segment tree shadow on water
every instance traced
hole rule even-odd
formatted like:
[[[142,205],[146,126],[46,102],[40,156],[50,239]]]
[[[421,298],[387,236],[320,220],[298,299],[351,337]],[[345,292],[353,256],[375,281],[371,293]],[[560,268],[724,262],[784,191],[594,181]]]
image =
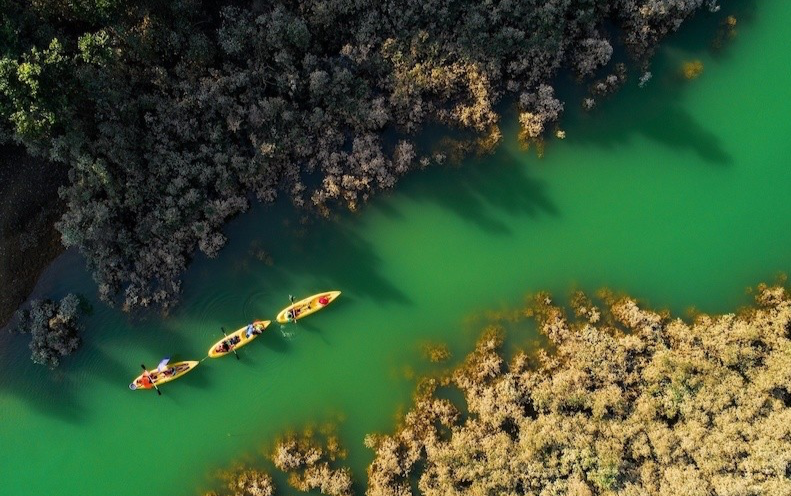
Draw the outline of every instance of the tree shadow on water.
[[[704,127],[686,108],[689,89],[702,81],[688,80],[682,75],[682,64],[709,56],[715,64],[730,57],[732,45],[738,42],[737,31],[730,30],[725,19],[732,14],[737,20],[737,26],[742,27],[753,22],[757,5],[755,0],[743,0],[724,6],[722,12],[715,14],[700,12],[664,41],[651,63],[651,68],[654,78],[643,88],[638,87],[637,80],[640,74],[632,72],[623,89],[606,98],[596,98],[598,107],[589,112],[583,111],[580,106],[587,88],[568,82],[559,86],[559,92],[566,103],[566,111],[561,124],[571,131],[570,140],[612,150],[627,144],[635,135],[671,149],[692,151],[706,164],[717,166],[728,166],[732,160],[718,136]],[[700,79],[706,79],[705,67]]]
[[[524,215],[535,218],[542,214],[555,216],[559,214],[557,207],[546,194],[544,182],[529,176],[522,162],[525,157],[515,155],[504,146],[500,146],[494,155],[466,161],[462,167],[435,167],[414,177],[404,188],[404,193],[412,198],[434,202],[487,233],[494,235],[511,235],[515,228],[497,212],[513,216]]]
[[[137,394],[128,390],[128,385],[140,372],[139,361],[135,362],[137,366],[119,361],[113,353],[103,350],[88,332],[83,332],[81,346],[75,353],[61,359],[58,367],[54,370],[30,361],[29,335],[4,335],[0,341],[0,396],[9,395],[18,398],[31,409],[49,417],[74,425],[83,424],[90,421],[92,409],[85,407],[83,403],[94,403],[87,397],[92,395]],[[149,369],[155,364],[148,363]]]
[[[289,291],[296,292],[300,288],[294,288],[294,281],[308,277],[314,279],[317,288],[330,289],[339,289],[377,300],[405,304],[411,303],[408,296],[384,275],[379,267],[382,262],[373,244],[363,236],[358,224],[359,213],[341,212],[327,220],[294,208],[288,202],[280,201],[272,205],[255,205],[251,212],[237,219],[238,223],[228,229],[228,237],[233,240],[237,251],[222,255],[247,261],[238,265],[240,272],[247,273],[253,269],[256,256],[250,252],[254,246],[266,251],[269,267],[264,268],[262,272],[267,287],[283,292],[284,304],[289,303],[285,298]],[[300,293],[296,297],[307,296]]]
[[[610,101],[602,102],[598,108],[589,113],[577,109],[568,112],[563,125],[572,130],[571,138],[574,142],[614,150],[629,143],[633,136],[640,136],[674,150],[686,149],[692,151],[705,163],[722,167],[731,163],[732,159],[725,150],[717,136],[703,127],[683,106],[682,98],[685,84],[695,84],[679,80],[680,76],[670,74],[642,89],[632,86],[625,88]]]
[[[74,357],[65,358],[58,369],[52,370],[40,365],[35,364],[29,359],[30,352],[27,346],[30,336],[5,335],[0,342],[0,395],[8,395],[19,399],[30,408],[42,414],[70,424],[78,424],[84,419],[85,409],[81,407],[77,397],[80,389],[79,377],[71,373],[67,362]]]

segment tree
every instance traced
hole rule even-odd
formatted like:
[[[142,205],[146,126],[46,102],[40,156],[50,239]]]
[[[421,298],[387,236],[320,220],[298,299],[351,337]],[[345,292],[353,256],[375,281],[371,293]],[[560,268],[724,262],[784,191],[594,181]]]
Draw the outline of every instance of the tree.
[[[80,341],[78,334],[79,328],[77,320],[80,309],[80,300],[75,294],[69,294],[56,303],[48,299],[32,301],[29,309],[19,310],[17,314],[17,332],[31,335],[30,349],[33,362],[53,368],[58,366],[61,358],[69,355],[78,348]]]

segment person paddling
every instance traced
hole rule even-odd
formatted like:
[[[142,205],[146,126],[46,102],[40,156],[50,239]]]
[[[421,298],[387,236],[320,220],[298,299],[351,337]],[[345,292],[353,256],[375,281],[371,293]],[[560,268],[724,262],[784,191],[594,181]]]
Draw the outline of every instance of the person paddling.
[[[145,372],[140,379],[141,386],[146,389],[149,389],[153,387],[153,383],[150,377],[150,373]]]
[[[263,332],[261,328],[263,326],[258,322],[251,322],[247,327],[246,332],[246,336],[249,340],[253,335],[259,335]]]

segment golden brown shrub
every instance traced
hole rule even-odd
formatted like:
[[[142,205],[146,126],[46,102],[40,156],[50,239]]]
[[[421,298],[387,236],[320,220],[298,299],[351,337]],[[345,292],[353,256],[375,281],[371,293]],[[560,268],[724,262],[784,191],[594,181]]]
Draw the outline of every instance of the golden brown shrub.
[[[248,469],[240,467],[222,474],[221,478],[225,481],[229,496],[273,496],[275,489],[271,476],[265,472],[253,469]],[[219,496],[218,492],[209,492],[203,496]]]
[[[448,347],[445,343],[433,343],[429,342],[423,344],[421,347],[421,354],[432,363],[438,363],[446,361],[451,357],[451,353]]]
[[[694,61],[689,61],[682,64],[682,73],[685,79],[691,80],[699,77],[703,72],[704,67],[703,63],[699,60],[692,60]]]
[[[352,486],[352,477],[350,469],[346,467],[338,468],[333,468],[330,463],[346,456],[346,452],[341,446],[333,428],[329,427],[321,430],[322,438],[317,438],[312,429],[306,429],[301,435],[289,434],[278,440],[271,458],[275,466],[280,470],[289,474],[288,481],[291,486],[303,492],[319,489],[321,493],[330,496],[349,496],[353,495]]]
[[[414,481],[423,496],[496,494],[559,495],[759,495],[777,496],[791,494],[791,299],[785,288],[760,286],[755,306],[742,312],[717,316],[699,315],[692,324],[641,308],[634,299],[607,294],[601,308],[579,293],[572,300],[576,318],[572,320],[545,294],[538,295],[533,313],[541,330],[556,347],[556,354],[539,353],[540,368],[528,368],[526,354],[518,353],[507,365],[498,351],[503,332],[491,327],[453,377],[453,384],[464,393],[468,415],[462,423],[453,405],[435,398],[432,387],[425,387],[395,435],[369,437],[365,443],[376,451],[369,471],[368,496],[411,495]]]

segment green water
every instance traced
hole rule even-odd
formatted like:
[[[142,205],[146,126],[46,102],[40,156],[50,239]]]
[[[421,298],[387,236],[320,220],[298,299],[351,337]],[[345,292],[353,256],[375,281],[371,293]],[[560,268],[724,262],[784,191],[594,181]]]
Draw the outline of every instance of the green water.
[[[748,3],[739,18],[738,37],[719,52],[707,48],[717,24],[699,17],[661,51],[654,65],[655,78],[643,91],[631,86],[590,114],[581,114],[569,103],[564,123],[568,139],[550,142],[543,160],[518,149],[511,126],[497,155],[453,169],[430,170],[408,177],[393,194],[380,196],[360,212],[304,227],[286,205],[255,209],[228,225],[229,245],[216,260],[197,259],[187,274],[183,304],[168,318],[135,319],[97,303],[85,321],[84,346],[54,373],[30,364],[22,336],[0,336],[0,494],[129,495],[191,495],[215,485],[212,474],[236,461],[255,460],[279,432],[308,422],[341,419],[340,432],[350,452],[350,463],[361,482],[371,453],[361,445],[365,432],[392,430],[397,409],[407,407],[414,383],[409,372],[430,370],[419,356],[419,345],[427,339],[449,342],[456,358],[469,349],[480,328],[468,319],[482,311],[517,306],[525,293],[547,289],[564,296],[572,288],[594,289],[604,286],[631,293],[651,305],[681,312],[693,305],[705,311],[726,311],[750,302],[744,288],[791,270],[791,216],[788,123],[791,107],[786,38],[791,2]],[[164,354],[177,359],[200,359],[219,336],[219,326],[235,329],[254,318],[272,318],[287,302],[287,294],[305,295],[326,289],[341,289],[345,294],[326,311],[283,329],[275,325],[240,353],[241,359],[208,360],[184,378],[163,388],[163,396],[126,389],[142,361],[152,367]],[[79,256],[67,252],[40,279],[35,295],[57,296],[73,290],[89,295],[96,293]],[[697,58],[705,63],[705,73],[696,81],[681,81],[676,75],[680,62]],[[273,266],[254,257],[258,246],[269,250]],[[530,340],[527,330],[515,342]]]

